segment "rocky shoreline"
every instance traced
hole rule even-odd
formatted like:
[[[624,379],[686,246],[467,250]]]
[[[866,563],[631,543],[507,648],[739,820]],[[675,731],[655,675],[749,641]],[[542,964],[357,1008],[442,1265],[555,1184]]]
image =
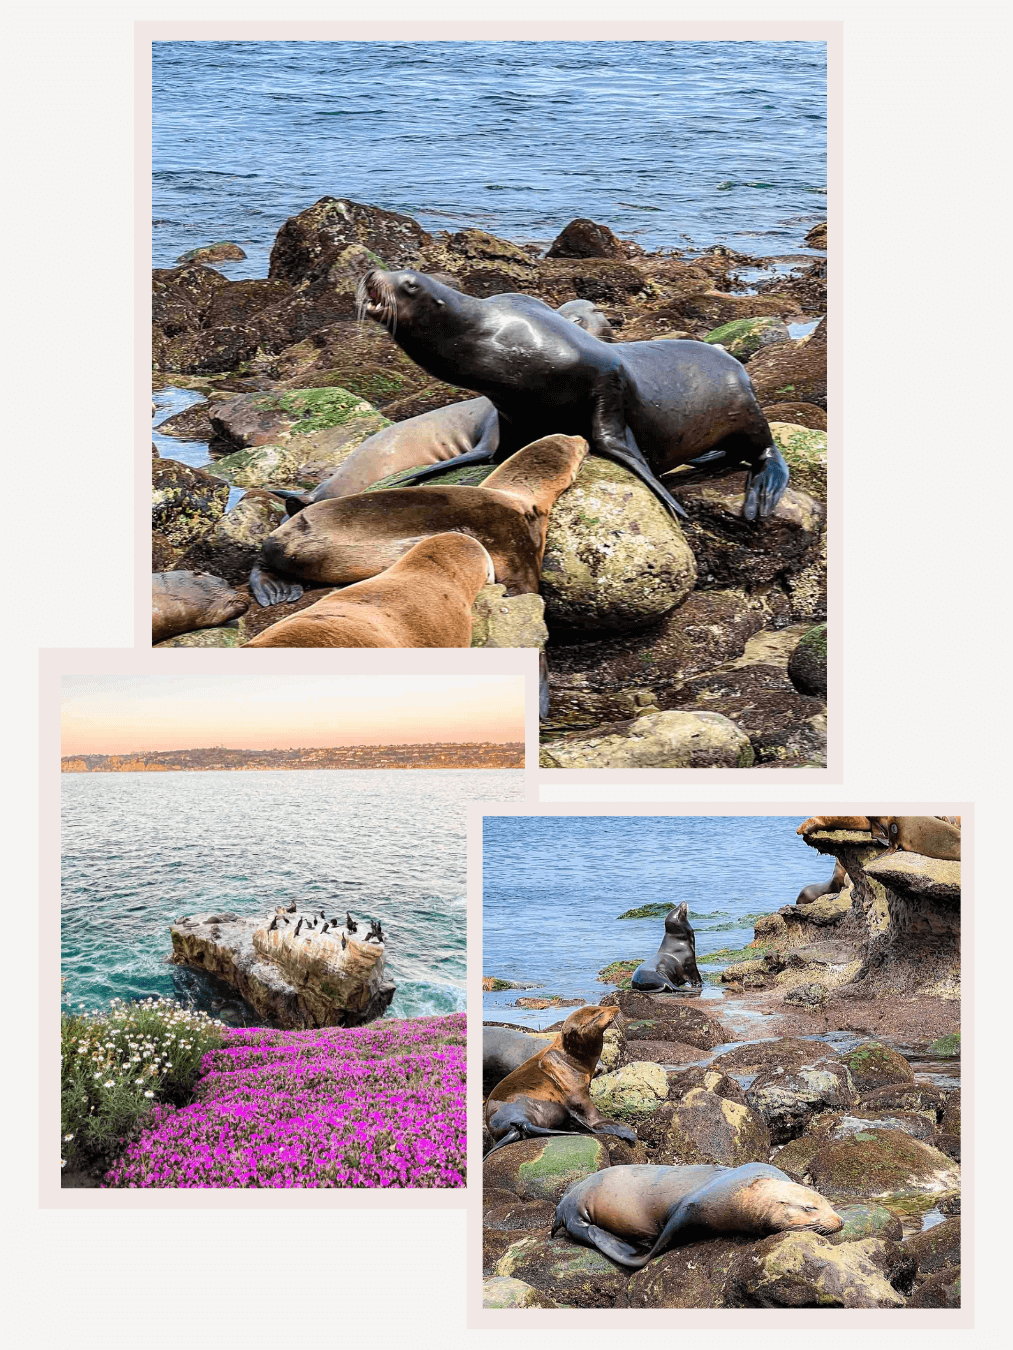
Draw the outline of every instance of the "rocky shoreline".
[[[851,879],[844,890],[758,918],[752,947],[719,974],[726,997],[718,1004],[681,993],[648,995],[623,987],[599,1000],[621,1009],[606,1038],[589,1096],[604,1116],[632,1125],[639,1139],[633,1147],[610,1136],[573,1135],[511,1144],[486,1160],[483,1175],[485,1307],[958,1307],[960,1303],[960,1161],[959,1014],[960,864],[903,852],[888,857],[864,835],[836,830],[805,836],[812,847],[843,862]],[[574,1181],[603,1168],[630,1163],[738,1165],[767,1162],[829,1199],[845,1226],[832,1236],[790,1231],[759,1239],[738,1233],[692,1241],[667,1251],[634,1273],[550,1230],[557,1200]]]
[[[542,766],[797,766],[825,764],[826,468],[826,262],[822,257],[755,258],[720,247],[696,256],[686,249],[647,253],[593,221],[573,221],[546,252],[473,229],[431,236],[410,218],[349,201],[326,198],[284,223],[274,244],[268,279],[231,281],[195,258],[153,273],[153,386],[195,389],[206,399],[157,426],[161,435],[208,443],[212,464],[205,470],[153,455],[153,572],[204,569],[248,598],[247,580],[262,541],[286,516],[270,487],[312,488],[369,436],[387,425],[468,398],[469,392],[435,380],[411,362],[379,327],[355,322],[355,286],[367,266],[417,267],[476,297],[521,290],[555,306],[578,297],[596,304],[620,341],[690,338],[719,343],[745,364],[777,444],[791,467],[792,482],[771,518],[753,525],[742,520],[743,472],[681,484],[679,471],[665,478],[689,517],[677,525],[640,482],[612,462],[592,457],[551,513],[540,596],[507,597],[500,586],[487,587],[476,601],[472,646],[535,646],[547,654],[550,704],[543,728]],[[330,591],[311,589],[295,602],[262,609],[253,602],[235,622],[169,638],[162,646],[236,646]],[[740,273],[774,263],[792,269],[748,292]],[[481,482],[490,469],[478,466],[439,475],[435,481]],[[826,248],[825,228],[817,227],[804,241],[812,249]],[[806,662],[792,655],[813,628]],[[229,510],[230,489],[246,491]]]

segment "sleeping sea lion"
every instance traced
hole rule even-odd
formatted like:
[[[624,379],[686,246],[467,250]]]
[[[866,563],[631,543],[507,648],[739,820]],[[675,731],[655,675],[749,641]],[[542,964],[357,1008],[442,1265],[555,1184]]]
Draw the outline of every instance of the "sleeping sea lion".
[[[479,590],[493,580],[493,561],[480,541],[464,534],[442,533],[424,539],[379,575],[334,592],[305,609],[279,621],[257,635],[243,647],[373,647],[380,648],[439,647],[469,647],[472,629],[472,606]]]
[[[610,1167],[587,1176],[570,1187],[558,1202],[551,1235],[563,1227],[574,1241],[594,1247],[623,1267],[640,1269],[686,1231],[704,1229],[712,1233],[742,1232],[760,1235],[791,1230],[810,1230],[827,1236],[843,1228],[843,1220],[819,1193],[793,1182],[783,1171],[764,1163],[751,1163],[734,1168],[717,1165],[679,1166],[635,1165]]]
[[[840,892],[848,882],[848,875],[840,861],[836,859],[832,878],[825,884],[814,883],[807,886],[800,891],[794,902],[796,906],[802,906],[812,903],[822,896]]]
[[[507,1076],[533,1056],[553,1043],[556,1034],[551,1032],[541,1035],[493,1025],[483,1025],[483,1089],[487,1093]]]
[[[152,643],[156,644],[171,637],[209,627],[217,627],[246,612],[249,601],[230,587],[222,578],[206,573],[182,570],[152,574]]]
[[[695,934],[688,921],[688,903],[684,902],[671,910],[664,922],[665,935],[655,956],[638,967],[631,976],[631,988],[644,992],[673,990],[684,984],[702,986],[703,981],[695,962]]]
[[[495,580],[504,584],[509,595],[538,592],[549,514],[558,497],[572,484],[589,449],[584,439],[553,434],[526,446],[497,468],[480,487],[453,485],[393,489],[316,502],[281,524],[261,545],[260,561],[249,577],[251,591],[262,606],[299,598],[303,587],[286,579],[293,576],[325,584],[342,585],[370,578],[388,568],[424,537],[455,530],[480,540],[494,560]]]
[[[588,1095],[589,1084],[601,1054],[604,1032],[619,1012],[618,1007],[584,1006],[572,1012],[549,1046],[533,1056],[504,1078],[491,1092],[485,1105],[485,1122],[496,1143],[486,1156],[506,1145],[528,1137],[565,1134],[581,1130],[596,1134],[613,1134],[635,1145],[637,1136],[629,1127],[603,1119]]]
[[[940,817],[848,816],[822,816],[809,818],[798,827],[797,834],[805,835],[820,831],[862,831],[871,833],[872,841],[889,846],[883,856],[888,856],[899,849],[920,853],[924,856],[941,859],[960,860],[961,831],[959,826]]]
[[[742,464],[748,468],[743,514],[747,521],[770,515],[788,484],[789,469],[776,447],[743,365],[714,344],[686,341],[604,343],[531,295],[507,294],[481,299],[460,294],[420,272],[372,269],[359,281],[359,313],[380,322],[410,359],[437,378],[488,396],[499,414],[499,449],[472,450],[456,463],[504,458],[548,431],[584,436],[594,452],[619,462],[644,481],[674,515],[686,514],[658,476],[687,463],[708,472],[724,472]],[[435,472],[429,465],[410,479],[416,483]]]

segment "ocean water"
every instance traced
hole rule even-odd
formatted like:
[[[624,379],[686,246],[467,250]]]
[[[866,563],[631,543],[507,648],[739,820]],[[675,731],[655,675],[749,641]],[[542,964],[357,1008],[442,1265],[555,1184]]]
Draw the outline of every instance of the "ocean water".
[[[388,973],[398,986],[388,1017],[417,1017],[465,1009],[466,945],[466,873],[465,804],[471,800],[507,800],[523,798],[522,770],[305,771],[88,774],[62,776],[62,968],[68,1002],[101,1009],[114,997],[175,996],[237,1022],[252,1020],[229,988],[164,961],[171,950],[169,924],[179,916],[217,909],[258,916],[293,898],[331,913],[380,920],[386,941]]]
[[[597,972],[612,961],[653,956],[664,934],[663,917],[620,920],[619,914],[648,903],[688,904],[698,957],[723,949],[740,949],[753,939],[754,917],[793,902],[804,885],[830,880],[834,860],[818,854],[794,832],[804,815],[788,817],[626,817],[556,816],[485,817],[483,833],[483,975],[536,984],[530,991],[507,990],[483,995],[484,1016],[490,1020],[545,1027],[566,1014],[558,1009],[528,1010],[509,1006],[520,996],[558,995],[596,1002],[613,987],[597,981]],[[721,987],[705,981],[702,998],[721,999]],[[700,965],[701,974],[723,968],[719,965]]]
[[[806,230],[826,214],[826,51],[821,42],[155,42],[153,49],[153,265],[168,267],[186,250],[226,238],[244,246],[246,261],[214,265],[230,278],[266,276],[270,246],[283,221],[327,194],[411,215],[430,231],[478,227],[517,241],[547,244],[574,217],[590,217],[649,248],[726,245],[757,255],[803,253]]]

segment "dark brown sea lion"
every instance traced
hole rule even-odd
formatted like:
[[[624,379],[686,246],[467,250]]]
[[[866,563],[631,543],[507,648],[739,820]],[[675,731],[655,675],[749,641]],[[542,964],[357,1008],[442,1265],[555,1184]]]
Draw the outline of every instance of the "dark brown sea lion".
[[[796,898],[795,906],[811,904],[823,895],[839,893],[848,883],[848,875],[840,861],[836,859],[832,878],[825,884],[814,883],[802,889]]]
[[[270,489],[275,495],[283,497],[290,516],[317,501],[357,494],[386,477],[403,469],[442,463],[476,451],[483,457],[494,454],[499,444],[499,419],[495,408],[488,398],[481,397],[439,408],[393,424],[363,441],[330,476],[310,492]],[[577,299],[560,306],[557,312],[603,341],[611,340],[612,329],[607,318],[590,300]]]
[[[334,593],[262,631],[244,647],[370,647],[374,648],[469,647],[472,628],[471,608],[479,590],[492,580],[492,559],[479,541],[463,534],[445,533],[424,539],[381,574]]]
[[[750,1163],[733,1169],[719,1165],[673,1166],[639,1165],[610,1167],[587,1176],[570,1187],[558,1202],[551,1235],[563,1227],[574,1241],[596,1248],[621,1266],[640,1269],[688,1230],[706,1230],[712,1233],[744,1232],[758,1235],[791,1230],[810,1230],[827,1236],[843,1228],[843,1220],[820,1194],[794,1182],[781,1170],[764,1163]]]
[[[459,531],[479,539],[494,559],[495,577],[513,595],[538,592],[549,512],[560,494],[572,483],[589,449],[583,438],[554,435],[528,445],[496,469],[481,487],[454,485],[394,489],[317,502],[287,520],[263,541],[259,564],[250,576],[250,589],[261,606],[299,598],[302,587],[286,579],[293,576],[325,584],[341,585],[366,579],[386,569],[422,538],[447,531]]]
[[[711,473],[744,465],[748,468],[743,515],[748,521],[771,514],[789,481],[788,467],[774,443],[743,365],[715,345],[689,341],[604,343],[531,295],[507,294],[481,299],[461,294],[418,272],[371,270],[359,281],[359,312],[380,322],[409,357],[434,376],[488,396],[499,413],[500,443],[496,452],[471,450],[458,463],[501,458],[552,430],[586,437],[594,452],[618,461],[642,479],[674,514],[686,514],[657,477],[687,463]],[[421,481],[435,470],[421,469],[412,481]]]
[[[655,956],[638,967],[631,976],[631,988],[644,992],[673,990],[684,984],[702,986],[703,982],[695,961],[695,934],[688,921],[688,904],[684,902],[673,908],[664,921],[665,935]]]
[[[171,637],[203,628],[220,626],[245,612],[249,603],[247,598],[236,592],[221,578],[206,573],[183,570],[152,574],[152,643],[156,644]]]
[[[579,1131],[616,1135],[634,1145],[637,1136],[629,1127],[603,1119],[589,1097],[589,1085],[602,1050],[604,1032],[619,1012],[619,1008],[585,1005],[571,1013],[553,1042],[503,1079],[490,1094],[485,1105],[485,1122],[496,1142],[490,1152],[527,1137],[564,1134]]]
[[[797,829],[798,834],[805,835],[819,831],[863,831],[871,833],[872,842],[888,845],[884,856],[888,856],[899,849],[920,853],[924,856],[946,860],[960,860],[961,832],[959,825],[940,817],[850,816],[820,816],[806,819]]]

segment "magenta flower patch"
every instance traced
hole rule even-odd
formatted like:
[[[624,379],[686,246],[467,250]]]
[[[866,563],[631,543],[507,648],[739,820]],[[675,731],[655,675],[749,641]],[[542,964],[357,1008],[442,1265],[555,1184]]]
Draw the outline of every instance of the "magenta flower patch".
[[[465,1095],[465,1014],[403,1021],[383,1021],[357,1029],[330,1028],[299,1032],[252,1029],[225,1030],[223,1046],[204,1055],[194,1103],[182,1108],[155,1107],[141,1136],[107,1174],[104,1185],[118,1187],[464,1187],[466,1154]]]

